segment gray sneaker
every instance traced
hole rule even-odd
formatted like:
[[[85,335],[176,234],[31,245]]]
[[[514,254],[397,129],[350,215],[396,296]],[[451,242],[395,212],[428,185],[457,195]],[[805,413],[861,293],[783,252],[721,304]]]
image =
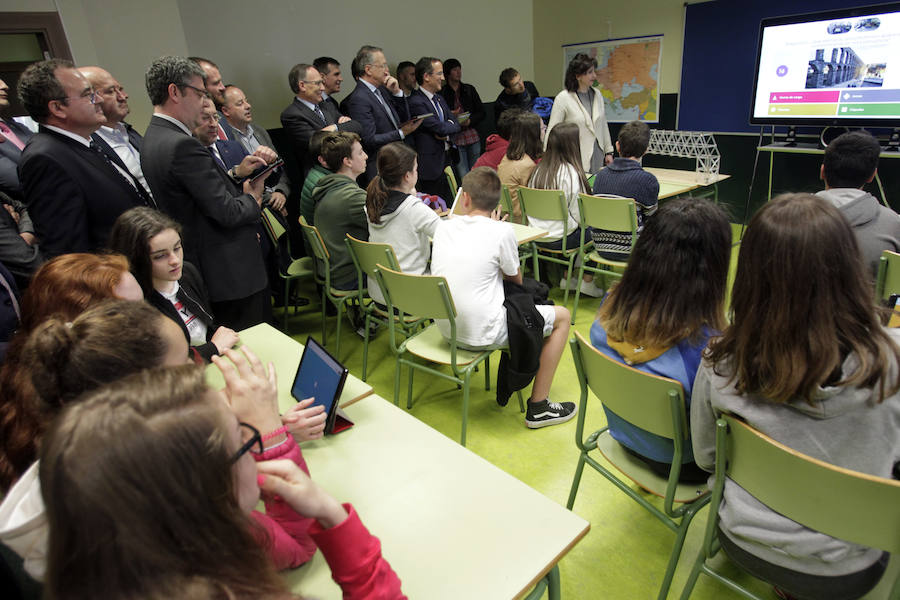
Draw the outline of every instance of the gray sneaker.
[[[577,412],[577,405],[573,402],[561,402],[563,403],[551,402],[549,398],[538,402],[527,402],[526,423],[527,427],[534,429],[563,423],[569,420],[575,416]]]

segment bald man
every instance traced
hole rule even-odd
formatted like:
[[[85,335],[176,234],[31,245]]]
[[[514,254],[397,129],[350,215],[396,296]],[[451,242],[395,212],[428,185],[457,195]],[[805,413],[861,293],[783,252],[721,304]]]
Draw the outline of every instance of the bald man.
[[[120,168],[128,172],[141,185],[148,196],[152,198],[152,194],[142,171],[140,163],[140,154],[142,143],[142,136],[129,124],[123,120],[131,112],[128,103],[129,97],[120,83],[107,71],[97,66],[79,67],[78,70],[88,81],[98,97],[97,101],[106,119],[105,123],[90,137],[105,155]]]

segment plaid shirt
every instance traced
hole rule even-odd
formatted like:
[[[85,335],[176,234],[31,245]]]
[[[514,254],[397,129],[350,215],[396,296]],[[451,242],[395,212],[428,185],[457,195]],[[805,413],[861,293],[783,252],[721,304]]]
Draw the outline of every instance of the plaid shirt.
[[[457,146],[467,146],[479,142],[480,138],[477,131],[468,124],[461,128],[460,132],[451,136],[451,141]],[[455,113],[463,109],[458,91],[453,94],[454,102],[450,103],[451,110]]]

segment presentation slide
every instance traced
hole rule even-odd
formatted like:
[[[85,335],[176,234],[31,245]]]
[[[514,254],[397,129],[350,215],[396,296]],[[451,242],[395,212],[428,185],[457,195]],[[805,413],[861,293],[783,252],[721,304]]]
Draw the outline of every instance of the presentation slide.
[[[787,122],[799,119],[844,119],[887,120],[900,118],[900,13],[886,13],[764,27],[762,34],[757,85],[753,111],[753,119],[783,119]]]

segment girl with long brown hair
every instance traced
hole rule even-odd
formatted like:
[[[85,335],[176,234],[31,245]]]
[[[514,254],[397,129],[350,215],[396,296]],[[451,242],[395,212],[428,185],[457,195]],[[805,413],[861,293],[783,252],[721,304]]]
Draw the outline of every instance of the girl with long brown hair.
[[[370,183],[367,189],[366,206],[370,242],[390,244],[395,251],[401,271],[420,275],[426,272],[431,250],[430,240],[441,220],[436,212],[424,204],[415,194],[415,188],[418,178],[417,152],[404,143],[395,142],[382,147],[378,152],[377,161],[378,174]],[[382,293],[375,280],[368,278],[368,293],[376,302],[385,303]]]
[[[497,168],[497,173],[502,184],[506,185],[509,189],[512,206],[512,214],[510,218],[513,222],[522,223],[522,214],[518,197],[518,187],[527,184],[536,165],[543,153],[543,147],[541,139],[542,120],[536,113],[521,111],[511,124],[509,143],[506,153]]]
[[[147,367],[183,364],[187,361],[187,345],[177,325],[143,302],[105,300],[69,321],[53,316],[36,327],[22,348],[22,363],[28,365],[35,395],[31,400],[36,427],[23,431],[14,428],[9,431],[11,438],[27,440],[19,455],[37,456],[46,429],[63,407],[75,402],[80,394]],[[21,470],[16,469],[12,474],[18,479],[0,503],[0,540],[23,558],[25,569],[38,580],[43,575],[46,531],[38,484],[36,463],[32,461]]]
[[[226,384],[224,393],[206,387],[203,371],[194,366],[143,371],[97,391],[66,410],[48,434],[41,456],[41,482],[50,530],[46,587],[50,598],[93,599],[100,589],[108,598],[293,598],[275,571],[270,552],[264,552],[260,541],[272,533],[250,516],[262,493],[268,508],[280,522],[296,526],[301,513],[314,520],[308,532],[319,545],[347,599],[403,598],[399,579],[381,555],[379,541],[368,533],[351,505],[341,505],[309,479],[300,467],[290,460],[271,460],[285,443],[260,432],[279,421],[273,368],[267,371],[251,353],[245,359],[231,349],[225,354],[233,364],[218,356],[213,361],[222,368]]]
[[[578,137],[578,126],[573,123],[561,123],[549,132],[546,149],[541,161],[534,170],[528,183],[530,187],[539,189],[560,190],[565,194],[568,212],[566,225],[560,220],[542,220],[528,216],[528,224],[548,231],[548,238],[558,238],[550,242],[537,241],[539,247],[555,250],[561,249],[563,244],[562,238],[565,230],[569,232],[566,241],[566,249],[576,249],[591,239],[591,228],[581,229],[580,224],[579,193],[590,194],[590,188],[582,170]],[[581,293],[593,297],[602,296],[602,290],[593,283],[593,276],[589,273],[585,273],[581,284]],[[559,287],[573,289],[576,282],[570,282],[570,273],[565,273]]]
[[[900,456],[899,332],[882,328],[865,267],[852,229],[836,207],[811,194],[785,194],[769,202],[754,216],[742,240],[732,298],[732,323],[711,345],[696,378],[691,415],[693,446],[697,464],[711,471],[715,462],[715,421],[720,412],[734,414],[762,433],[808,456],[855,471],[890,479]],[[726,481],[719,517],[720,541],[727,554],[736,562],[781,589],[782,597],[811,598],[859,598],[877,583],[887,563],[886,554],[810,530],[766,507],[730,479]]]
[[[691,406],[693,382],[709,338],[724,326],[724,302],[730,253],[731,232],[727,217],[717,205],[703,199],[685,198],[668,202],[647,226],[635,246],[621,281],[612,288],[602,304],[590,332],[591,343],[603,353],[642,371],[674,379],[681,382],[687,407]],[[668,477],[672,465],[674,448],[671,441],[636,427],[604,407],[611,434],[625,449],[646,463],[661,476]],[[685,482],[705,481],[709,475],[696,467],[690,447],[686,445],[678,477]]]

